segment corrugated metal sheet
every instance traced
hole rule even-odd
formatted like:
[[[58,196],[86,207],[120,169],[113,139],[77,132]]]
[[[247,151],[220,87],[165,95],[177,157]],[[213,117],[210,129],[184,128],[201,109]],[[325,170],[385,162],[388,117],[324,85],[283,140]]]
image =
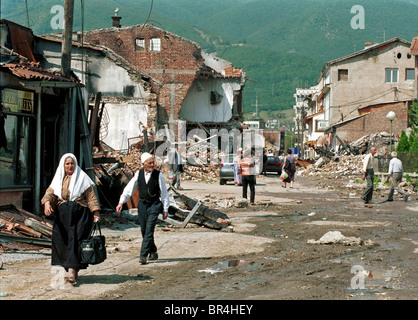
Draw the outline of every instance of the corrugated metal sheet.
[[[411,47],[411,49],[410,54],[413,55],[418,55],[418,37],[414,37]]]

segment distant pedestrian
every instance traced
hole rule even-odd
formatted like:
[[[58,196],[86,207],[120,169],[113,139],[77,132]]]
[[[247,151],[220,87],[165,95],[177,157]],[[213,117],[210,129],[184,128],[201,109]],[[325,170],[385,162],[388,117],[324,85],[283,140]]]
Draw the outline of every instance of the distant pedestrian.
[[[173,179],[171,181],[171,186],[176,189],[182,190],[181,183],[181,179],[180,175],[183,170],[183,166],[181,158],[180,151],[181,150],[178,146],[176,150],[175,144],[174,143],[174,147],[170,148],[168,152],[169,168],[173,175]]]
[[[391,154],[392,158],[389,164],[389,168],[387,180],[388,183],[390,178],[392,175],[392,182],[390,187],[388,196],[387,201],[393,201],[393,195],[395,190],[400,194],[402,195],[405,201],[407,201],[409,196],[404,190],[397,185],[402,181],[403,173],[403,167],[402,162],[401,160],[397,158],[397,154],[396,152],[392,152]]]
[[[100,206],[94,190],[94,183],[86,173],[78,166],[76,157],[72,153],[67,153],[62,156],[54,177],[41,202],[44,207],[44,215],[51,216],[54,212],[54,219],[52,239],[51,264],[61,266],[68,272],[68,276],[63,279],[70,284],[76,284],[79,270],[87,268],[88,264],[81,263],[80,248],[82,240],[88,239],[93,223],[100,221]]]
[[[293,188],[294,181],[294,177],[296,170],[296,160],[292,153],[291,149],[287,149],[287,155],[284,159],[284,161],[282,169],[283,170],[288,174],[287,178],[283,180],[283,187],[286,188],[286,184],[290,181],[290,188]]]
[[[255,186],[256,182],[254,170],[254,161],[251,155],[251,151],[250,149],[246,149],[243,154],[243,158],[240,162],[240,168],[242,172],[243,198],[247,199],[247,192],[248,186],[250,189],[250,204],[253,205],[255,204]]]
[[[233,161],[234,169],[234,182],[236,186],[241,186],[242,184],[242,175],[241,170],[239,166],[239,164],[242,158],[242,148],[239,148],[237,151],[237,155],[235,156]]]
[[[362,180],[366,180],[367,181],[367,185],[365,189],[361,198],[364,202],[366,204],[370,203],[372,200],[373,193],[374,171],[374,156],[376,153],[376,147],[372,147],[370,152],[371,153],[367,155],[363,161],[363,175]]]
[[[268,156],[267,157],[267,152],[265,149],[263,152],[263,165],[262,172],[265,176],[266,174],[266,167]]]
[[[120,214],[122,209],[123,203],[127,202],[138,188],[140,201],[138,205],[138,218],[143,239],[142,242],[139,262],[143,264],[147,263],[147,259],[149,254],[149,260],[158,260],[157,248],[154,241],[154,230],[160,213],[163,213],[163,220],[167,219],[168,213],[169,201],[168,194],[163,175],[160,171],[154,169],[155,164],[153,156],[148,153],[143,153],[141,157],[142,169],[136,172],[134,176],[126,186],[123,191],[116,209],[117,213]]]

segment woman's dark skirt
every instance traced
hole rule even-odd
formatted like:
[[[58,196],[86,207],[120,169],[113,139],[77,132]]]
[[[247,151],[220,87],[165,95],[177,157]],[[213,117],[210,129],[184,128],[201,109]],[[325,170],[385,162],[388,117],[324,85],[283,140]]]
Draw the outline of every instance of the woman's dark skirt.
[[[92,227],[93,219],[92,214],[89,209],[71,201],[68,201],[56,208],[52,236],[52,255],[51,264],[62,266],[68,271],[69,268],[76,269],[84,269],[89,265],[80,263],[80,249],[81,241],[88,237]]]

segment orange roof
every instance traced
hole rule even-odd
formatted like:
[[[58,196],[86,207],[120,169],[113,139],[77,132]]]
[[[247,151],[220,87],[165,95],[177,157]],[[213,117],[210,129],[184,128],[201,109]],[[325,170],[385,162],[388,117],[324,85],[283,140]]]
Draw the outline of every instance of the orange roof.
[[[0,70],[8,71],[9,72],[21,79],[39,81],[50,81],[71,82],[75,82],[78,80],[71,77],[71,79],[64,77],[57,71],[49,69],[45,69],[41,68],[39,63],[37,62],[28,61],[27,59],[17,54],[11,54],[7,53],[3,50],[0,50],[1,55],[7,58],[7,63],[0,63]]]
[[[414,37],[411,47],[411,49],[410,54],[413,55],[418,55],[418,37]]]

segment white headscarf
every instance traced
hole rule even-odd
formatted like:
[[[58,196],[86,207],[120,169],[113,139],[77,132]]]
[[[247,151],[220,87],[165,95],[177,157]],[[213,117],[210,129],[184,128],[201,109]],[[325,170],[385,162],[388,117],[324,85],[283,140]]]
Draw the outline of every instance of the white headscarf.
[[[141,157],[141,164],[144,164],[146,160],[149,160],[147,159],[152,158],[152,155],[150,153],[146,153],[146,152],[142,154]]]
[[[65,160],[69,157],[73,159],[75,163],[75,170],[71,177],[69,188],[70,194],[70,201],[73,201],[82,195],[82,193],[86,190],[92,185],[94,185],[94,183],[90,178],[78,165],[76,157],[72,153],[67,153],[62,156],[54,177],[49,187],[54,190],[54,194],[58,196],[62,200],[62,186],[63,180],[65,176],[65,170],[64,166]]]

